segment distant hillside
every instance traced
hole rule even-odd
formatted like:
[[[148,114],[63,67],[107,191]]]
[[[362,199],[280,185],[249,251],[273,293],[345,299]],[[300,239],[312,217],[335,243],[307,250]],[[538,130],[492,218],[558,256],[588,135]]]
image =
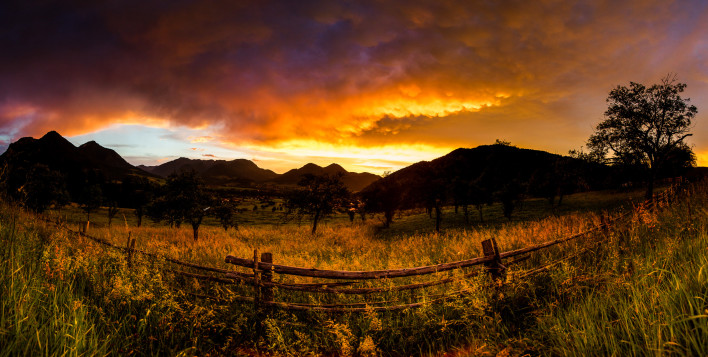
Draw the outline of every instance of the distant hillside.
[[[238,159],[230,161],[222,160],[204,160],[196,159],[181,158],[156,166],[143,166],[144,169],[162,177],[166,177],[174,173],[179,173],[185,171],[195,171],[209,184],[222,184],[235,183],[239,184],[260,183],[276,178],[277,174],[270,170],[260,168],[250,160]]]
[[[470,149],[460,148],[432,161],[423,161],[404,168],[389,175],[386,180],[394,183],[405,191],[410,190],[432,180],[441,185],[448,185],[455,180],[462,180],[473,183],[491,193],[503,189],[508,183],[515,182],[524,185],[541,185],[568,173],[577,173],[574,184],[587,188],[603,186],[611,176],[611,170],[604,165],[590,164],[584,161],[537,150],[532,150],[503,145],[485,145]],[[375,182],[362,190],[365,192],[374,190],[383,182]]]
[[[0,167],[7,167],[10,177],[10,185],[20,187],[26,178],[27,173],[37,164],[45,165],[51,170],[61,173],[66,181],[68,190],[74,195],[78,194],[86,183],[91,182],[95,183],[116,180],[121,180],[128,176],[156,177],[155,175],[142,170],[131,165],[113,150],[105,148],[92,141],[76,147],[57,132],[51,131],[39,139],[24,137],[9,146],[6,152],[0,155]]]
[[[141,166],[146,170],[163,177],[186,170],[193,170],[200,174],[203,180],[210,184],[229,184],[246,185],[254,183],[271,183],[280,185],[291,186],[297,185],[305,174],[312,174],[316,175],[327,174],[331,175],[339,173],[343,175],[342,179],[346,187],[353,191],[358,191],[380,178],[376,175],[368,173],[355,173],[349,172],[337,164],[332,164],[324,168],[312,163],[307,164],[300,168],[291,170],[281,175],[270,170],[262,169],[250,160],[238,159],[230,161],[220,160],[205,160],[180,158],[157,166]]]
[[[333,175],[341,173],[343,175],[342,180],[346,187],[355,192],[359,191],[381,177],[370,173],[355,173],[347,171],[339,165],[335,164],[331,164],[325,167],[321,167],[313,163],[309,163],[298,169],[293,169],[283,174],[272,180],[273,182],[288,185],[296,185],[302,178],[306,174],[320,175],[324,174]]]

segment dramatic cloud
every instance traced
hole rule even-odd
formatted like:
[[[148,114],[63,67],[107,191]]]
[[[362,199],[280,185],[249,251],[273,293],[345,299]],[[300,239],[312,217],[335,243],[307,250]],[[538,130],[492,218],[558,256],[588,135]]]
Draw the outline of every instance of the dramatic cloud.
[[[11,138],[57,130],[66,135],[86,134],[114,124],[141,124],[153,127],[202,129],[203,135],[187,139],[190,143],[217,142],[227,147],[244,147],[276,153],[291,150],[304,157],[339,157],[345,153],[405,152],[438,151],[507,139],[516,144],[560,152],[582,145],[605,109],[605,97],[612,87],[634,81],[653,83],[669,72],[677,72],[681,81],[688,83],[688,95],[699,108],[697,123],[703,122],[708,105],[708,10],[704,1],[548,1],[250,1],[144,1],[128,7],[123,1],[89,2],[68,1],[44,2],[19,1],[1,6],[0,48],[0,136]],[[708,124],[698,124],[694,138],[699,150],[708,151]]]

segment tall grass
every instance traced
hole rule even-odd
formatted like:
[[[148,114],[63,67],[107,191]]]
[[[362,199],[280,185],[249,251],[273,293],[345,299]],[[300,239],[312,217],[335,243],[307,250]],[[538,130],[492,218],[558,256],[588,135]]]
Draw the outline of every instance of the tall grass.
[[[487,275],[417,292],[387,293],[368,297],[323,295],[275,291],[276,301],[325,303],[390,301],[395,304],[429,299],[435,294],[468,288],[466,296],[414,310],[339,314],[274,311],[267,317],[255,314],[252,305],[234,300],[234,294],[251,295],[250,286],[223,286],[173,275],[162,262],[136,256],[132,269],[128,266],[125,255],[40,223],[31,215],[5,204],[0,209],[0,347],[0,355],[208,355],[269,353],[291,355],[313,354],[340,355],[433,355],[449,352],[465,355],[521,354],[525,353],[563,355],[640,355],[663,354],[706,355],[707,307],[706,227],[708,212],[694,208],[706,206],[706,187],[700,187],[690,198],[694,212],[688,217],[685,203],[661,212],[639,212],[625,228],[536,253],[525,263],[512,267],[511,275],[588,247],[595,249],[527,280],[510,279],[502,289],[489,291]],[[198,243],[193,241],[189,227],[178,228],[117,226],[90,229],[89,233],[123,246],[129,234],[137,240],[137,248],[200,264],[232,269],[222,261],[227,254],[250,258],[255,248],[273,253],[275,263],[324,269],[363,270],[409,267],[479,257],[482,240],[495,237],[503,251],[580,232],[600,222],[597,214],[586,212],[479,228],[446,229],[442,234],[411,231],[385,235],[378,234],[375,222],[354,225],[344,222],[330,224],[313,237],[307,228],[293,225],[244,227],[226,232],[218,227],[202,227]],[[424,277],[364,282],[361,286],[382,286],[460,276],[465,272],[455,271]],[[282,280],[311,281],[306,278],[276,277]]]
[[[605,275],[606,282],[571,300],[562,309],[545,309],[538,331],[548,331],[542,334],[548,350],[560,355],[620,355],[627,356],[668,355],[707,356],[708,352],[708,240],[706,221],[707,210],[701,208],[697,216],[689,217],[689,206],[679,205],[650,221],[648,225],[636,225],[629,231],[617,237],[611,248],[615,257],[601,262],[595,269],[595,276]],[[690,199],[695,208],[706,206],[704,186]]]
[[[62,355],[75,356],[89,354],[107,354],[107,341],[94,324],[95,314],[90,307],[84,304],[77,281],[58,272],[56,277],[59,283],[54,283],[54,279],[46,279],[55,272],[47,270],[45,257],[48,253],[47,248],[51,243],[52,233],[21,220],[23,214],[16,209],[5,207],[0,224],[0,297],[0,356],[25,355]]]

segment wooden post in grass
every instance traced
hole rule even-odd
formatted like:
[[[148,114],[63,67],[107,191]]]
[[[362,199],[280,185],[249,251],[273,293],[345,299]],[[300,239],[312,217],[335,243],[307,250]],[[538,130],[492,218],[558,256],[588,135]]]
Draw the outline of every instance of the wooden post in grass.
[[[658,211],[659,207],[658,203],[659,197],[657,193],[654,193],[652,197],[652,210],[656,211],[657,209]]]
[[[260,280],[261,276],[259,267],[260,257],[257,247],[254,251],[253,262],[254,284],[254,308],[257,312],[260,306],[260,286],[261,288]]]
[[[127,264],[128,268],[132,268],[132,258],[136,242],[134,238],[131,238],[131,232],[129,232],[128,238],[126,244]]]
[[[690,197],[687,196],[686,199],[688,214],[688,218],[689,222],[692,221],[692,209]]]
[[[272,282],[273,273],[272,270],[272,263],[273,261],[271,253],[267,252],[261,254],[260,259],[261,262],[271,264],[263,270],[262,277],[262,281],[268,283]],[[273,292],[273,287],[269,285],[270,286],[262,286],[260,290],[261,290],[261,297],[264,302],[272,302],[274,297]]]
[[[610,226],[608,217],[607,212],[603,211],[600,215],[600,219],[601,223],[600,222],[602,233],[605,235],[607,235],[609,231]]]
[[[495,257],[492,261],[485,263],[485,267],[486,266],[493,280],[497,280],[502,281],[504,270],[505,272],[506,266],[502,265],[496,240],[493,238],[482,241],[483,253],[485,257]]]

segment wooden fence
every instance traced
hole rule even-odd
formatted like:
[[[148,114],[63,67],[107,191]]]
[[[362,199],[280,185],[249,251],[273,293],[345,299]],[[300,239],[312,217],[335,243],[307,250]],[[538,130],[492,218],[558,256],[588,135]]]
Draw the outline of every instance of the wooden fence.
[[[628,221],[637,210],[659,209],[658,203],[663,202],[667,204],[674,201],[685,186],[685,181],[680,180],[665,191],[642,203],[627,212],[613,216],[602,215],[599,224],[585,231],[553,240],[510,251],[500,252],[494,239],[481,241],[483,256],[452,262],[410,268],[364,271],[326,270],[275,264],[271,252],[260,253],[256,248],[252,259],[241,258],[229,255],[224,258],[226,263],[249,269],[249,272],[238,272],[233,270],[203,266],[135,249],[135,240],[129,236],[125,247],[116,245],[104,240],[70,228],[60,222],[55,222],[43,217],[39,218],[54,224],[58,227],[71,233],[125,253],[129,265],[133,265],[133,256],[137,253],[153,259],[160,259],[180,267],[199,271],[200,273],[189,272],[182,269],[168,268],[169,272],[186,277],[223,284],[241,284],[253,287],[253,296],[234,296],[231,300],[255,304],[256,309],[273,308],[301,311],[313,311],[337,313],[375,311],[394,311],[420,307],[467,294],[470,288],[436,295],[428,295],[426,300],[403,304],[393,305],[385,301],[356,303],[310,304],[274,301],[274,288],[280,290],[324,294],[363,295],[414,290],[458,282],[487,272],[496,286],[502,285],[508,267],[528,259],[529,254],[567,242],[597,235],[601,239],[593,241],[599,244],[606,238],[608,231]],[[451,277],[424,282],[390,286],[357,288],[351,286],[364,281],[428,275],[476,266],[484,267],[455,277]],[[520,274],[515,277],[521,279],[547,270],[560,263],[591,251],[595,246],[590,245],[574,253]],[[275,281],[274,274],[336,280],[322,283],[288,283]],[[202,295],[193,294],[201,297],[210,298]]]

